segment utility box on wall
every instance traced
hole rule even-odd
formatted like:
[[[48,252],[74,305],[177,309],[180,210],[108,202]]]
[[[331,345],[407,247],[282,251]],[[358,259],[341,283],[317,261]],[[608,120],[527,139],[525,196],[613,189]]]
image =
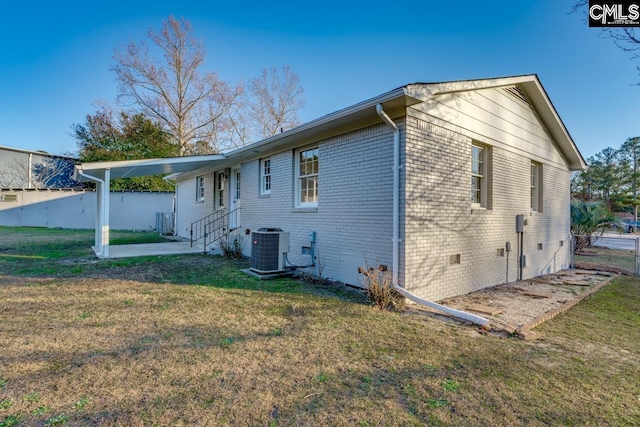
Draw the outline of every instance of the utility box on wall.
[[[516,233],[523,233],[524,231],[525,222],[524,215],[522,214],[520,214],[516,216]]]
[[[260,273],[275,273],[283,271],[285,267],[286,254],[290,249],[290,232],[284,232],[280,229],[261,228],[251,234],[252,243],[251,258],[251,270]]]

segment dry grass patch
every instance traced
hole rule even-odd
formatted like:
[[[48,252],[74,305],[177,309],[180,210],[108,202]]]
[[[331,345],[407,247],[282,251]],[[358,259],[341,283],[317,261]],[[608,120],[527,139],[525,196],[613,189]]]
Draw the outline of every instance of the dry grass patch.
[[[620,363],[615,353],[589,355],[566,346],[576,339],[569,330],[559,342],[532,344],[479,334],[471,328],[430,319],[376,310],[366,305],[346,302],[336,298],[195,286],[180,286],[111,279],[38,280],[14,278],[0,281],[0,373],[4,386],[0,393],[0,402],[11,402],[10,406],[0,410],[0,420],[21,416],[23,425],[40,425],[55,416],[66,415],[68,425],[544,425],[549,424],[602,425],[632,425],[640,416],[636,403],[640,393],[637,382],[638,340],[628,342],[626,363]]]
[[[213,425],[284,426],[314,425],[395,426],[570,425],[615,426],[640,424],[638,370],[640,353],[638,316],[639,282],[636,278],[619,279],[571,311],[543,325],[545,341],[532,343],[486,335],[471,327],[403,313],[376,310],[351,293],[316,287],[292,280],[260,281],[238,274],[238,263],[215,257],[190,256],[101,261],[80,272],[68,275],[61,263],[53,274],[46,274],[45,266],[34,263],[24,275],[0,270],[0,424],[32,426],[57,425],[82,426]]]
[[[599,247],[591,247],[587,249],[591,253],[596,255],[594,256],[587,256],[576,254],[575,259],[576,263],[582,268],[586,268],[611,267],[619,271],[621,270],[627,274],[633,275],[635,268],[635,251],[627,249],[614,249]]]

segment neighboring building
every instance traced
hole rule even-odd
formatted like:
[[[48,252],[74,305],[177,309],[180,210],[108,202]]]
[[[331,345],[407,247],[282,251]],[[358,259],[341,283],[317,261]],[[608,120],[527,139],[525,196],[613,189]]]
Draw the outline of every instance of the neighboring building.
[[[54,188],[68,188],[77,186],[77,182],[72,180],[73,167],[77,159],[68,156],[52,155],[45,152],[26,150],[16,148],[0,146],[0,188],[11,189]]]
[[[310,233],[315,232],[315,264],[322,267],[322,275],[350,284],[359,285],[358,267],[376,262],[390,266],[402,287],[421,297],[436,300],[517,279],[528,278],[568,268],[570,261],[570,171],[585,169],[584,161],[535,75],[439,83],[412,83],[246,147],[206,160],[193,158],[190,170],[184,161],[177,174],[177,234],[189,238],[192,223],[217,211],[225,213],[240,207],[229,220],[243,234],[264,227],[281,228],[292,236],[288,260],[295,265],[309,264]],[[519,254],[526,256],[526,267],[519,269]],[[134,174],[132,162],[121,173]],[[516,225],[518,214],[522,220],[522,234]],[[252,244],[246,239],[245,251],[249,256]]]
[[[74,229],[90,229],[94,227],[97,205],[96,191],[92,190],[78,189],[0,189],[0,226],[21,227],[40,227]],[[154,230],[165,233],[173,230],[172,211],[174,192],[113,191],[109,196],[111,209],[110,224],[113,229],[147,231]],[[160,213],[164,213],[166,217],[159,217]]]

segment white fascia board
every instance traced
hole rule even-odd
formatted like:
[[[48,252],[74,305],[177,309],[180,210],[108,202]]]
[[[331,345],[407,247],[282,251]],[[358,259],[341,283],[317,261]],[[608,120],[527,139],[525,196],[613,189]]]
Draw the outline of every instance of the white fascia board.
[[[79,164],[74,167],[74,179],[81,182],[90,180],[87,177],[81,176],[79,172],[100,178],[107,169],[111,171],[111,178],[118,178],[164,174],[169,173],[182,172],[195,169],[206,163],[225,160],[226,156],[220,154],[216,155],[179,157],[118,161],[92,162]]]
[[[324,116],[310,122],[303,124],[285,132],[237,149],[227,153],[229,158],[235,157],[247,152],[252,152],[259,149],[264,146],[267,146],[285,138],[307,133],[310,131],[318,131],[326,127],[331,127],[334,123],[352,116],[369,108],[373,108],[373,114],[378,115],[375,111],[375,106],[380,103],[385,104],[383,103],[402,98],[406,96],[405,86],[371,99],[367,100],[346,108]],[[409,104],[417,103],[415,102]]]
[[[31,150],[17,148],[5,146],[0,146],[0,151],[2,150],[22,153],[26,154],[30,154],[37,155],[42,157],[59,158],[75,161],[79,160],[74,157],[63,155],[50,154],[50,153]]]
[[[382,122],[376,111],[376,105],[382,104],[385,110],[393,117],[406,114],[406,107],[423,101],[408,95],[405,86],[327,115],[284,132],[246,146],[225,153],[227,160],[213,165],[204,165],[196,170],[182,173],[177,180],[182,181],[229,167],[233,167],[254,159],[264,157],[290,148],[303,146],[332,136],[350,131],[354,129]]]
[[[458,92],[504,87],[517,85],[522,87],[551,134],[558,147],[565,157],[570,170],[586,170],[586,163],[552,103],[538,78],[535,74],[527,75],[487,79],[437,83],[413,84],[407,86],[408,95],[425,100],[432,96]]]

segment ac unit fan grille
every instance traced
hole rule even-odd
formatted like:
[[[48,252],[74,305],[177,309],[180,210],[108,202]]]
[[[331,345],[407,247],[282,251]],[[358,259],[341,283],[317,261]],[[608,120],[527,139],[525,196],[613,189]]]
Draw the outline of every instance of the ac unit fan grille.
[[[279,233],[254,233],[252,238],[253,244],[252,249],[251,268],[257,271],[262,271],[267,272],[280,270],[279,260],[280,256],[279,251],[279,246],[280,238]]]

